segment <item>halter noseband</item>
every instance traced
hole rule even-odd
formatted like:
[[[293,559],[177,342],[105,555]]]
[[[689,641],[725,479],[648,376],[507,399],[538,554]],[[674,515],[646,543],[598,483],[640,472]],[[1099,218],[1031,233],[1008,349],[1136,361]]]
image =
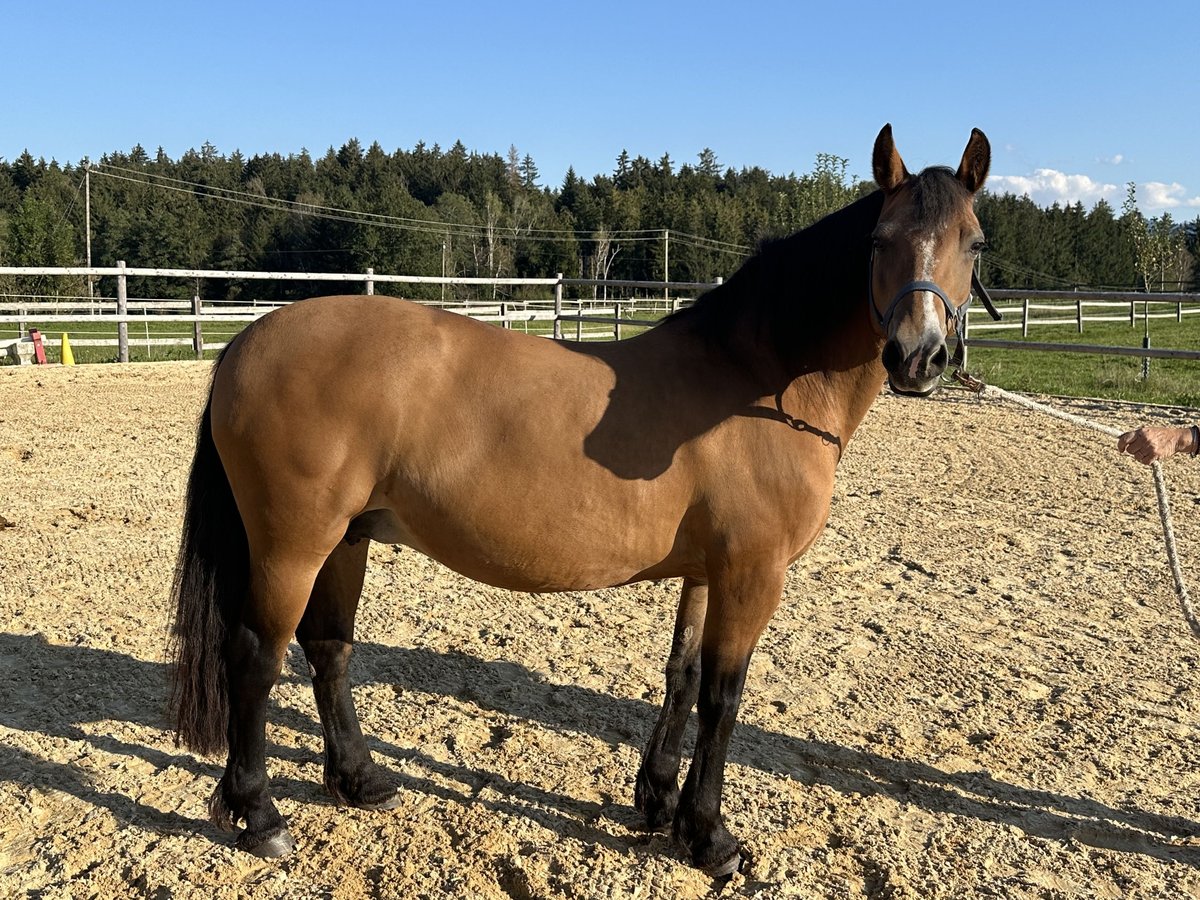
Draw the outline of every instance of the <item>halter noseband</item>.
[[[961,366],[965,360],[965,347],[963,334],[969,307],[973,296],[978,295],[993,320],[1000,320],[1003,316],[996,308],[987,291],[980,281],[976,272],[972,269],[972,291],[961,305],[956,307],[939,285],[931,281],[917,280],[907,283],[894,296],[883,313],[879,312],[873,289],[873,273],[875,254],[872,250],[869,268],[868,301],[877,321],[886,336],[899,302],[909,294],[925,291],[935,294],[943,303],[946,309],[948,335],[952,321],[957,343],[950,365]]]

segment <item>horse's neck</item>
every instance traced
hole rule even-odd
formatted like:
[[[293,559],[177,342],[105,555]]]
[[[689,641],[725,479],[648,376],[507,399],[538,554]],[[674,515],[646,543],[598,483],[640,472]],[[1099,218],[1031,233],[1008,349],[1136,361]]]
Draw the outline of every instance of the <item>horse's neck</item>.
[[[810,348],[807,360],[802,364],[798,363],[780,396],[785,412],[791,416],[810,422],[827,432],[839,436],[842,451],[879,394],[887,376],[880,359],[883,340],[871,325],[864,300],[862,315],[853,315],[838,329]]]
[[[842,436],[844,446],[878,395],[886,376],[880,359],[883,340],[870,315],[867,289],[869,276],[868,237],[879,217],[883,197],[878,191],[835,213],[798,235],[788,264],[787,282],[797,285],[801,303],[811,311],[805,319],[797,319],[793,327],[800,339],[780,342],[779,364],[787,382],[783,395],[804,414],[826,421],[829,431]]]
[[[793,236],[768,247],[739,270],[728,283],[700,299],[695,308],[668,321],[645,337],[692,348],[700,369],[717,360],[717,379],[726,397],[758,404],[783,403],[784,413],[849,438],[878,394],[885,376],[880,360],[882,341],[870,318],[868,295],[869,236],[882,208],[882,193],[876,192]]]

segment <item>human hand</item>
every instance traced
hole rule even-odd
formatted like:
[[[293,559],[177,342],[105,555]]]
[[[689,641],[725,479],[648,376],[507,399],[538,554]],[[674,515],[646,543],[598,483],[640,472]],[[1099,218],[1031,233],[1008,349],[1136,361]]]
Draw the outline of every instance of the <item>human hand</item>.
[[[1119,436],[1117,444],[1118,451],[1128,453],[1140,462],[1148,465],[1154,461],[1167,458],[1177,453],[1195,451],[1195,430],[1191,427],[1145,426]]]

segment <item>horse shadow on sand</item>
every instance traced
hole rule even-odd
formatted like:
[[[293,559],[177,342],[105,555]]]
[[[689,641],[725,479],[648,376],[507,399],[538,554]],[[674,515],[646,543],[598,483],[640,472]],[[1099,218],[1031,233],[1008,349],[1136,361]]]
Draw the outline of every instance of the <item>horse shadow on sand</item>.
[[[897,760],[827,742],[799,738],[739,722],[730,745],[729,761],[768,773],[828,786],[843,794],[884,795],[931,812],[973,817],[978,821],[1013,826],[1032,836],[1124,852],[1200,867],[1200,847],[1180,842],[1180,838],[1200,834],[1199,822],[1011,784],[983,772],[948,773],[914,760]],[[219,778],[223,765],[173,748],[166,719],[167,666],[109,650],[47,643],[41,636],[0,634],[0,726],[14,731],[79,742],[96,750],[147,762],[157,771],[173,766],[199,777]],[[532,669],[505,661],[484,661],[465,654],[358,643],[351,671],[356,684],[385,683],[406,690],[452,697],[563,732],[588,734],[612,744],[642,746],[657,717],[658,707],[645,701],[614,697],[585,687],[550,683]],[[534,819],[557,834],[624,851],[647,846],[629,797],[619,796],[604,804],[581,800],[369,738],[373,751],[402,789],[466,805],[474,804]],[[48,759],[6,740],[0,744],[0,781],[28,788],[63,791],[112,814],[120,822],[167,834],[200,833],[221,844],[229,840],[205,820],[163,810],[104,788],[76,764]],[[272,777],[274,795],[295,801],[329,803],[320,785],[320,760],[309,750],[270,744],[269,756],[312,765],[313,781]],[[121,721],[160,730],[163,738],[153,747],[95,732],[89,723]],[[316,736],[320,724],[302,712],[274,705],[268,720]],[[405,760],[465,789],[458,791],[417,775],[398,773],[392,763]],[[592,825],[601,814],[630,826],[626,841]],[[308,680],[299,652],[290,654],[283,678]],[[646,852],[662,853],[661,843]]]

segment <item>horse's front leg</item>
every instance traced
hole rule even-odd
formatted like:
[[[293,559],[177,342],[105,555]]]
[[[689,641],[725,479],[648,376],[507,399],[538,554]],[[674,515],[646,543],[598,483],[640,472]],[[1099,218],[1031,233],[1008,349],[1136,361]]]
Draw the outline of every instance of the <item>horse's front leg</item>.
[[[677,614],[672,645],[666,668],[666,690],[661,712],[651,737],[645,749],[635,788],[635,807],[644,814],[647,829],[656,830],[673,822],[679,796],[678,775],[681,762],[681,743],[686,724],[699,692],[701,668],[700,651],[708,594],[707,586],[685,579]]]
[[[695,752],[680,798],[674,822],[674,836],[689,850],[694,864],[716,878],[726,878],[750,865],[750,856],[724,826],[721,813],[721,800],[728,743],[735,723],[751,654],[764,627],[779,604],[786,569],[780,566],[734,566],[727,562],[716,565],[710,581],[708,605],[701,647],[701,671],[698,704],[699,727]]]

